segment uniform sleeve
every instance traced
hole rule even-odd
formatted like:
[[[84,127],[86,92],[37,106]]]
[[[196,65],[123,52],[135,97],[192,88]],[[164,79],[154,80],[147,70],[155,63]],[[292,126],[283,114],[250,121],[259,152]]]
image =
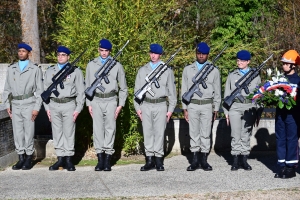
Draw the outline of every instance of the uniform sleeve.
[[[173,70],[171,70],[170,68],[167,82],[168,94],[168,102],[169,100],[168,112],[173,112],[176,106],[177,100],[177,95],[176,90],[175,79],[174,75]]]
[[[84,80],[82,71],[78,69],[76,69],[76,72],[75,85],[77,93],[76,102],[76,107],[75,112],[76,110],[79,114],[80,113],[83,107],[85,99],[84,92],[85,91]]]
[[[48,87],[47,83],[46,85],[47,79],[47,69],[44,74],[43,84],[45,91]],[[44,102],[43,103],[44,107],[47,112],[49,109],[49,105]]]
[[[35,79],[36,85],[36,92],[35,90],[36,96],[36,102],[34,107],[34,111],[35,110],[39,111],[43,102],[41,97],[41,93],[42,94],[44,90],[43,81],[43,77],[42,73],[43,75],[41,68],[38,68],[36,74],[35,78],[36,80]]]
[[[139,90],[141,86],[139,85],[141,85],[141,81],[140,72],[141,69],[139,69],[138,73],[137,73],[135,81],[134,94]],[[134,105],[136,111],[140,110],[140,105],[134,100],[136,99],[133,99]],[[134,95],[133,98],[135,98]]]
[[[230,74],[229,74],[226,81],[224,94],[224,98],[230,95],[231,91],[230,84],[231,86],[230,81]],[[227,115],[228,115],[228,111],[230,110],[228,110],[224,107],[223,106],[224,114]]]
[[[91,83],[90,74],[89,70],[90,71],[89,63],[86,68],[86,72],[85,83],[85,88],[86,90],[89,86],[90,87],[91,84],[90,81]],[[86,99],[86,106],[91,106],[91,103],[89,99],[87,97]]]
[[[126,81],[125,72],[123,67],[120,63],[120,68],[118,69],[120,69],[118,73],[119,92],[119,106],[125,107],[124,106],[128,95],[128,90]]]
[[[221,101],[221,84],[220,73],[218,69],[216,68],[215,67],[216,72],[215,72],[213,88],[214,88],[214,97],[213,101],[214,105],[214,111],[217,111],[218,112],[220,107]]]
[[[3,93],[2,97],[6,108],[10,108],[10,102],[9,97],[11,93],[11,87],[9,81],[10,77],[9,76],[9,70],[7,70],[6,77],[6,79]]]
[[[187,71],[186,73],[187,69],[185,67],[182,74],[181,92],[181,97],[182,97],[184,93],[188,91],[188,86]],[[183,102],[182,103],[182,109],[187,109],[187,105]]]

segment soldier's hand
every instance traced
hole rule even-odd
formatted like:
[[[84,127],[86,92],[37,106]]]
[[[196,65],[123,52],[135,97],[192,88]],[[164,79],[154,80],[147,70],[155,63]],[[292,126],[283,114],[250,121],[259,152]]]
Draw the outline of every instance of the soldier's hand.
[[[226,118],[227,126],[231,125],[230,124],[229,115],[226,115]]]
[[[49,119],[50,123],[51,121],[51,115],[50,110],[47,110],[47,115]]]
[[[75,122],[79,114],[77,111],[74,111],[73,116],[73,122]]]
[[[214,111],[213,116],[213,121],[215,121],[217,117],[218,113],[217,111]]]
[[[88,106],[88,109],[91,116],[93,118],[92,106]]]
[[[185,119],[189,124],[188,112],[185,108],[184,110],[184,115]]]
[[[116,109],[114,119],[115,117],[115,121],[116,120],[120,112],[121,112],[122,106],[118,106]]]
[[[143,111],[139,110],[138,109],[137,114],[141,121],[142,121],[142,112]]]
[[[167,123],[168,123],[172,115],[172,112],[167,112],[166,116],[167,118]]]
[[[32,116],[31,120],[34,121],[35,121],[36,118],[39,112],[40,111],[34,110],[32,112]]]
[[[11,119],[12,119],[12,112],[10,108],[7,108],[7,112]]]

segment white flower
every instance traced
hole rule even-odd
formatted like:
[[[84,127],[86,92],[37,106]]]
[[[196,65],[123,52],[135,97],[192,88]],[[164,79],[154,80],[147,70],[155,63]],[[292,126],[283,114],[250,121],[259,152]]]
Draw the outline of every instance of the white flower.
[[[287,79],[284,77],[280,77],[278,81],[281,82],[287,82]]]
[[[268,76],[271,76],[272,72],[272,71],[269,67],[266,71]]]
[[[290,97],[295,97],[297,94],[297,84],[290,84],[293,88],[292,87],[292,91],[290,95],[292,96]]]
[[[278,89],[276,89],[275,92],[275,96],[280,96],[284,94],[284,92]]]
[[[276,76],[272,77],[272,79],[274,83],[283,82],[287,82],[287,79],[283,76],[285,75],[281,74],[278,70]]]

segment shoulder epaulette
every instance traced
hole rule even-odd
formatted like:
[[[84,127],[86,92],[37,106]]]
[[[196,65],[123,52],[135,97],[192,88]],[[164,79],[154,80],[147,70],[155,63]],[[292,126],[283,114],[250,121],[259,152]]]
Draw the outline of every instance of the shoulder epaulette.
[[[47,69],[51,68],[49,67],[54,67],[56,65],[50,65]]]
[[[10,63],[8,67],[9,67],[15,64],[16,62],[17,61],[12,61],[14,62]]]

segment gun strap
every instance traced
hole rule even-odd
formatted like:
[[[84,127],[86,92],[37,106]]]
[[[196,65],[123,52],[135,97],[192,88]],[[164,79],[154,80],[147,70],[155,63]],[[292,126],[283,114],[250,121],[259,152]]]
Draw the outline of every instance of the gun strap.
[[[113,91],[109,93],[95,93],[95,96],[99,98],[107,98],[112,97],[117,95],[115,91]]]
[[[33,94],[35,93],[28,93],[30,94],[26,94],[17,96],[12,96],[12,99],[15,100],[22,100],[27,99],[35,95]]]
[[[247,104],[252,103],[252,100],[250,99],[245,98],[247,97],[243,97],[246,99],[242,102],[238,99],[234,99],[233,101],[237,103],[242,103]]]
[[[201,100],[195,99],[191,99],[191,102],[190,103],[201,105],[210,104],[214,103],[213,102],[213,100],[211,99],[205,99]]]
[[[76,97],[67,97],[63,98],[51,98],[51,101],[58,103],[67,103],[72,101],[76,99]]]
[[[150,103],[157,103],[166,102],[166,97],[159,98],[157,99],[153,99],[146,97],[144,99],[145,102]]]

